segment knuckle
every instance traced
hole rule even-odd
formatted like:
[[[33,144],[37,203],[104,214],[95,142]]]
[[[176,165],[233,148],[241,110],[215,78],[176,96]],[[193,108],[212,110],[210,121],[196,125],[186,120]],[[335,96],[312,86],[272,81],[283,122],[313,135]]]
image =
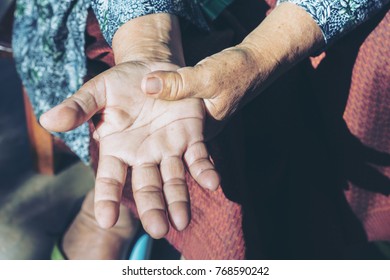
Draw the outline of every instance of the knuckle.
[[[122,183],[118,180],[113,178],[107,177],[100,177],[96,179],[97,183],[98,183],[112,187],[119,188],[123,187],[122,186]]]

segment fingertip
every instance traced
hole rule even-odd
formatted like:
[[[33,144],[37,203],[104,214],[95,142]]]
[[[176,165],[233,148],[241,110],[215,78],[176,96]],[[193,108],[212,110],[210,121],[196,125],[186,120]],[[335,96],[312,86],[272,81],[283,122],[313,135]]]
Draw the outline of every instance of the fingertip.
[[[101,228],[105,229],[109,229],[115,225],[118,219],[119,215],[119,205],[117,202],[111,201],[100,201],[95,203],[95,215],[97,222]]]
[[[60,124],[61,120],[57,117],[59,114],[57,109],[56,107],[48,111],[41,115],[38,121],[41,126],[45,129],[49,131],[58,132],[60,132],[62,127],[61,122]]]
[[[160,239],[162,238],[168,233],[169,229],[167,218],[164,210],[152,210],[152,211],[148,211],[144,213],[145,214],[141,217],[141,221],[145,230],[152,238],[156,239]]]
[[[44,113],[39,117],[38,122],[43,128],[47,129],[48,124],[48,120],[47,113],[49,112],[46,112]]]
[[[191,219],[189,205],[187,202],[177,202],[170,205],[169,206],[169,216],[171,223],[171,224],[176,230],[181,231],[185,229],[189,224]]]
[[[199,176],[197,182],[203,187],[212,191],[216,191],[220,184],[220,177],[216,170],[212,169],[207,169],[209,170],[204,170]]]

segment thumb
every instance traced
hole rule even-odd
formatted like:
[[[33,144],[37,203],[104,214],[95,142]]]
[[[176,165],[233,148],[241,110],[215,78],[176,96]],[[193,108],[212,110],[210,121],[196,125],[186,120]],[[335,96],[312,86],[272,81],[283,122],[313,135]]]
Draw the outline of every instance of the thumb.
[[[98,76],[85,84],[73,95],[45,113],[40,118],[40,123],[46,130],[57,132],[63,132],[71,130],[79,126],[90,119],[95,113],[104,108],[105,104],[105,87],[104,80]]]
[[[196,66],[194,67],[186,67],[179,69],[176,71],[157,71],[147,74],[143,79],[141,87],[144,93],[151,97],[167,100],[178,100],[191,97],[202,98],[208,98],[207,93],[204,89],[206,88],[202,71]]]

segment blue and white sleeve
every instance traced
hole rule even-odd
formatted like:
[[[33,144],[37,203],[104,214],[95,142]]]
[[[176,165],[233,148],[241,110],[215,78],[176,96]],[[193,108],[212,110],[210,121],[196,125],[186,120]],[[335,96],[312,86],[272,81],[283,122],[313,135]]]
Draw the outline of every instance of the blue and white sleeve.
[[[390,2],[390,0],[278,0],[279,4],[286,2],[293,3],[301,7],[309,13],[321,29],[326,43],[328,44],[340,37],[348,31],[354,28],[368,19],[374,14],[383,8]]]
[[[103,35],[108,43],[111,45],[113,36],[120,26],[132,19],[149,14],[164,13],[170,13],[182,17],[200,27],[207,29],[207,25],[200,7],[197,1],[189,0],[92,0],[92,7],[99,23]]]

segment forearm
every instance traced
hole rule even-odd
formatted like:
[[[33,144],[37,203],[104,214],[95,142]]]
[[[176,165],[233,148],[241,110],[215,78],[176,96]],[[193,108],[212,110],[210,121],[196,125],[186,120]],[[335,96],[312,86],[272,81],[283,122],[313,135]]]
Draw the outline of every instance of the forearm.
[[[167,61],[176,63],[184,66],[184,62],[181,47],[179,25],[177,17],[183,18],[201,28],[207,28],[205,19],[203,18],[199,4],[195,1],[191,0],[168,0],[150,1],[128,0],[91,0],[93,10],[98,20],[102,33],[109,45],[113,46],[116,63],[128,60],[143,60],[147,59],[157,61]]]
[[[159,13],[144,16],[130,20],[119,28],[113,37],[112,46],[116,64],[123,62],[130,61],[159,62],[168,62],[184,66],[184,59],[181,40],[180,28],[178,18],[173,15],[165,13]]]
[[[257,68],[254,77],[256,92],[259,92],[286,71],[297,63],[325,46],[325,42],[320,28],[308,13],[300,7],[290,3],[283,3],[275,8],[275,10],[268,16],[264,20],[254,31],[249,34],[239,46],[248,50],[255,62]],[[250,95],[245,97],[250,99]]]
[[[273,12],[250,34],[245,39],[240,46],[248,48],[254,56],[258,71],[254,79],[254,86],[256,90],[248,91],[243,97],[240,107],[250,101],[266,87],[301,60],[325,48],[331,43],[366,20],[380,10],[390,0],[372,0],[370,3],[368,0],[344,2],[345,10],[349,9],[351,10],[342,12],[351,14],[340,17],[341,12],[339,8],[341,7],[340,1],[335,1],[293,0],[288,0],[277,6]],[[319,7],[328,8],[328,11],[321,10]],[[315,4],[317,9],[308,7]]]

